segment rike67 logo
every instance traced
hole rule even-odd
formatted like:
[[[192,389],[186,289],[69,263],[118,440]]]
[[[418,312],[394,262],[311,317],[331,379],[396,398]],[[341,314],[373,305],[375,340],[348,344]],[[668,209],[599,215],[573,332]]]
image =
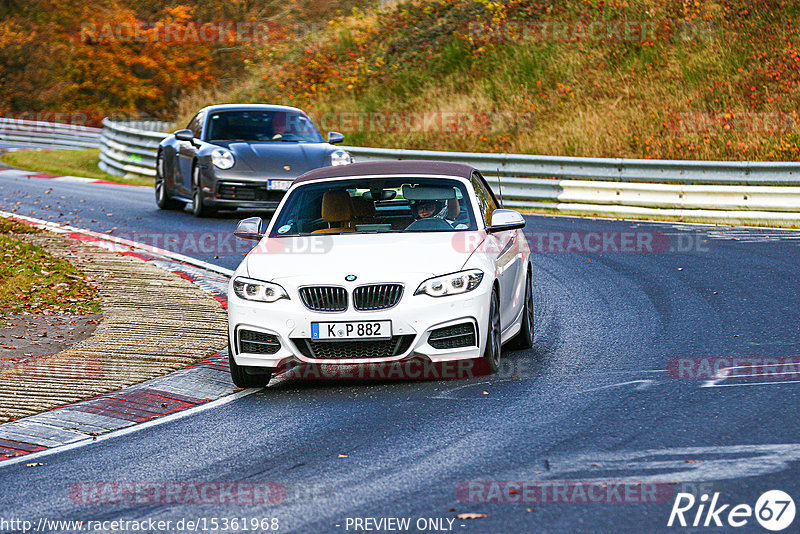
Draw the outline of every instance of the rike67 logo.
[[[670,514],[667,526],[696,527],[741,527],[749,524],[754,515],[757,522],[764,528],[771,531],[782,531],[793,523],[796,511],[794,502],[791,496],[780,490],[771,490],[762,494],[757,500],[754,507],[744,503],[735,505],[719,503],[720,493],[716,491],[711,498],[708,494],[702,494],[698,500],[692,493],[678,493]]]

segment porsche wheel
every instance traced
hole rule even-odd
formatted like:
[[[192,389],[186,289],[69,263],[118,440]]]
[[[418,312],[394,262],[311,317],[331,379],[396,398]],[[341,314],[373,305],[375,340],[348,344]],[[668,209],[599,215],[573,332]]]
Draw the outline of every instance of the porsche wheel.
[[[182,207],[182,203],[171,198],[169,188],[166,181],[166,172],[163,153],[159,152],[157,157],[156,164],[155,195],[158,208],[164,210],[176,209]]]
[[[216,213],[216,210],[206,205],[203,199],[201,188],[200,171],[199,167],[195,165],[192,172],[192,197],[193,205],[192,212],[197,217],[205,217],[210,216]]]

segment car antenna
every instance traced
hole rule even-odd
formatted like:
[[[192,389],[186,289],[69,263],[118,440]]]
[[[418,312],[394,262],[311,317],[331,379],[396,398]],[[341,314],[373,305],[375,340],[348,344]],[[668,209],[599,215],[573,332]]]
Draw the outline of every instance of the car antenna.
[[[500,198],[501,208],[504,208],[504,201],[503,196],[502,185],[501,176],[499,168],[497,168],[497,175]]]

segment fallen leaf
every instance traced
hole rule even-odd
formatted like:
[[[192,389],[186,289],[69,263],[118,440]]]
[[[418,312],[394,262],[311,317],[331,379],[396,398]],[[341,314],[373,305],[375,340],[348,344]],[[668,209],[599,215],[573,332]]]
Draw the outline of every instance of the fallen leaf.
[[[35,462],[33,463],[28,463],[27,462],[26,467],[32,467],[41,466],[44,464],[39,462]]]
[[[475,513],[469,512],[471,513],[462,513],[457,515],[456,518],[459,519],[471,519],[484,518],[488,517],[488,514],[482,513]]]

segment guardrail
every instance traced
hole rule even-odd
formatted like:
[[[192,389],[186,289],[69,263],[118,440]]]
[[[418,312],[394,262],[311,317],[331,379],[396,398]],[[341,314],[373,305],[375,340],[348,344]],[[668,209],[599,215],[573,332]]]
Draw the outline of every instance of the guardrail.
[[[357,161],[398,160],[406,159],[445,160],[469,164],[481,171],[507,207],[546,210],[567,214],[595,214],[599,216],[680,218],[700,221],[745,224],[773,224],[800,225],[800,162],[745,162],[592,158],[482,153],[448,152],[360,147],[344,147]]]
[[[8,118],[0,118],[0,141],[4,141],[31,147],[54,147],[71,149],[90,148],[97,148],[100,144],[101,129],[77,125],[36,121]]]
[[[481,171],[507,207],[544,210],[572,214],[596,214],[600,216],[682,218],[712,222],[737,223],[800,224],[800,162],[737,162],[590,158],[391,149],[343,146],[358,161],[415,159],[451,161],[469,164]],[[108,173],[155,177],[155,158],[158,144],[167,134],[141,129],[130,123],[113,122],[105,118],[102,137],[100,166]]]
[[[100,161],[99,166],[103,171],[113,175],[155,178],[155,161],[159,144],[168,134],[162,131],[170,128],[172,124],[162,121],[114,121],[106,118],[102,121],[103,127],[100,142]]]

